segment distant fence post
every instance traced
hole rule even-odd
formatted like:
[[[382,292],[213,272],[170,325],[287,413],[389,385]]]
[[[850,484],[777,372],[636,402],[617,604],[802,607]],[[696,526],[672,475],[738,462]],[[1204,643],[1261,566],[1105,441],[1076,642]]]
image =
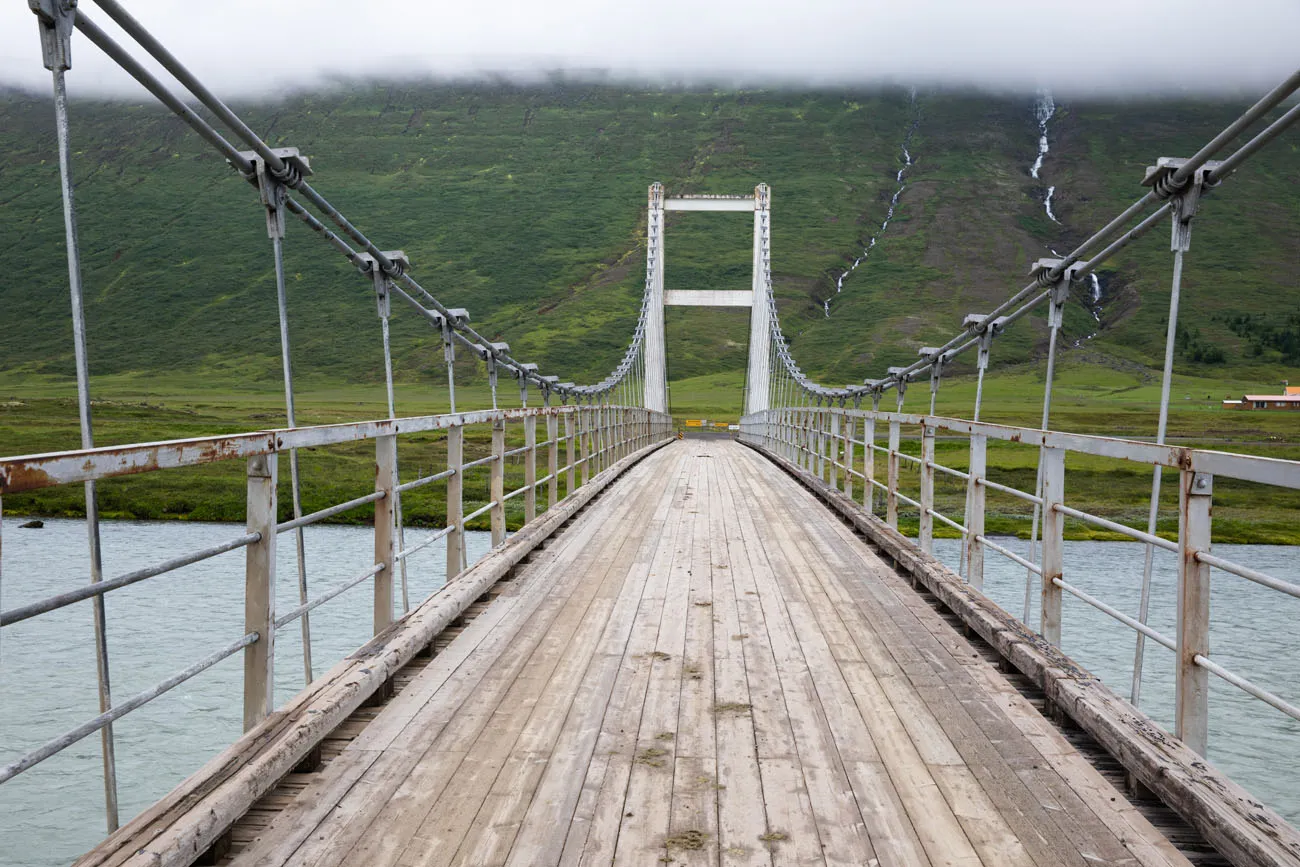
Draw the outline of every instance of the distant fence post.
[[[548,469],[547,505],[548,511],[556,506],[558,499],[558,451],[559,447],[558,438],[558,416],[551,414],[546,417],[546,434],[548,445],[547,465]]]
[[[817,413],[817,458],[818,462],[817,471],[818,478],[824,482],[827,478],[827,469],[831,453],[829,432],[830,424],[830,411],[819,409]]]
[[[965,539],[967,571],[967,580],[975,589],[982,589],[984,577],[984,547],[980,537],[984,535],[985,498],[986,490],[984,485],[987,458],[986,434],[971,434],[969,446],[969,473],[966,496],[967,535]]]
[[[839,457],[840,427],[841,418],[839,414],[831,412],[829,416],[829,425],[830,431],[827,444],[829,484],[831,488],[837,489],[839,484],[839,476],[836,465]]]
[[[565,414],[564,421],[566,452],[566,497],[571,496],[575,488],[575,415],[580,411],[576,409]]]
[[[845,421],[844,459],[845,471],[843,492],[849,500],[853,500],[854,492],[855,451],[856,416],[846,415]]]
[[[1177,613],[1177,648],[1175,733],[1191,750],[1205,756],[1208,739],[1208,670],[1196,663],[1196,656],[1209,657],[1210,567],[1196,559],[1199,552],[1209,552],[1211,545],[1211,515],[1213,476],[1184,469],[1180,474],[1180,513],[1179,540],[1180,552]]]
[[[378,634],[390,625],[393,619],[393,577],[395,557],[394,541],[396,521],[396,500],[397,444],[395,435],[376,436],[376,473],[375,490],[385,495],[374,503],[374,563],[384,567],[374,575],[374,606],[373,621],[374,633]]]
[[[933,527],[934,485],[935,471],[934,467],[935,429],[927,424],[922,426],[922,442],[920,471],[919,524],[918,540],[921,548],[925,553],[933,553]]]
[[[1062,590],[1055,582],[1063,575],[1063,538],[1064,516],[1055,506],[1063,503],[1064,469],[1065,450],[1059,447],[1044,446],[1041,451],[1043,463],[1043,509],[1041,561],[1041,633],[1050,643],[1059,647],[1061,640]]]
[[[578,411],[578,434],[581,465],[581,484],[585,486],[589,482],[591,458],[590,437],[589,429],[590,423],[590,411],[581,407]]]
[[[244,730],[248,731],[266,718],[274,706],[275,587],[277,524],[277,454],[251,456],[247,465],[247,497],[246,526],[248,532],[260,534],[260,540],[246,547],[245,634],[257,632],[258,640],[244,648],[244,695],[243,716]]]
[[[886,520],[889,526],[898,529],[898,509],[897,492],[899,480],[900,459],[899,455],[900,433],[900,423],[896,417],[889,420],[888,446],[888,470],[886,500]]]
[[[491,543],[494,548],[504,543],[506,534],[505,525],[504,481],[505,423],[503,418],[498,417],[492,421],[492,454],[494,459],[489,464],[490,493],[491,507],[489,511],[491,532]]]
[[[450,583],[453,578],[460,573],[464,559],[463,515],[463,426],[454,423],[448,430],[446,442],[447,450],[447,468],[452,473],[447,480],[446,525],[448,529],[446,555],[446,582]]]
[[[863,486],[863,505],[868,513],[874,513],[875,489],[875,438],[876,420],[874,414],[867,417],[864,423],[864,432],[863,437],[864,445],[863,468],[864,475]]]
[[[524,495],[525,523],[535,520],[536,516],[537,476],[537,465],[536,416],[529,416],[524,419],[525,443],[525,483],[526,489]]]

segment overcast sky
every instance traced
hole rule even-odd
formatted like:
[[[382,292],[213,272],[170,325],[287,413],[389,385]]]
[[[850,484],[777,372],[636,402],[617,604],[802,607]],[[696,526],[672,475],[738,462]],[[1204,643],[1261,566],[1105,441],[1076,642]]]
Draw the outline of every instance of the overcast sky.
[[[893,0],[661,0],[657,3],[584,0],[468,0],[400,3],[389,0],[313,0],[288,5],[249,0],[123,0],[125,6],[209,84],[228,96],[270,95],[335,77],[374,75],[393,77],[498,73],[526,77],[561,69],[619,79],[730,84],[946,84],[1024,90],[1046,87],[1063,96],[1084,92],[1262,92],[1300,65],[1300,0]],[[22,0],[0,1],[0,83],[46,89],[49,77],[41,65],[35,19]],[[69,87],[75,93],[143,94],[94,47],[78,35]],[[125,40],[92,0],[81,0],[82,11]]]

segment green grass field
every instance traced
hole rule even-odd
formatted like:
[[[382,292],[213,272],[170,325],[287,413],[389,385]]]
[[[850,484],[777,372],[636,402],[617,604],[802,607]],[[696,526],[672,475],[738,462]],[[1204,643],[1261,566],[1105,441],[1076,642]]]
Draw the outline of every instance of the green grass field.
[[[127,375],[97,379],[94,417],[97,443],[102,445],[209,435],[284,426],[282,395],[269,386],[237,392],[204,392],[202,383],[186,376],[143,378]],[[107,480],[100,485],[101,509],[105,517],[242,521],[244,516],[243,464],[229,463]],[[1180,444],[1300,460],[1300,438],[1295,419],[1284,413],[1231,412],[1220,409],[1217,397],[1238,387],[1239,383],[1178,376],[1171,406],[1169,440]],[[1102,377],[1092,365],[1070,362],[1062,365],[1054,392],[1053,428],[1149,440],[1154,436],[1160,384],[1112,372]],[[0,454],[19,454],[78,447],[79,439],[74,389],[69,382],[0,376]],[[1300,493],[1220,479],[1215,494],[1215,539],[1219,541],[1300,544],[1300,529],[1292,519],[1300,505]],[[1067,459],[1067,498],[1073,506],[1134,525],[1144,525],[1152,473],[1147,467],[1084,456]],[[309,512],[362,494],[373,484],[373,448],[364,443],[309,451],[302,455],[304,508]],[[299,424],[323,424],[383,417],[386,407],[381,386],[301,384],[298,390]],[[996,372],[986,380],[983,418],[987,421],[1036,427],[1041,413],[1042,371],[1028,366]],[[738,421],[743,374],[737,371],[671,381],[673,417]],[[7,515],[75,516],[85,513],[79,485],[7,497],[3,505]],[[989,452],[990,478],[1025,490],[1033,489],[1038,452],[1028,447],[994,443]],[[402,437],[399,453],[405,479],[446,466],[441,434]],[[991,493],[987,525],[992,532],[1028,535],[1030,514],[1023,501]],[[441,484],[409,493],[403,502],[406,519],[412,525],[439,526],[446,518]],[[406,384],[397,389],[399,415],[447,412],[446,387],[440,383],[422,387]],[[937,414],[969,417],[974,395],[974,380],[956,377],[941,387]],[[935,493],[941,511],[959,520],[964,496],[959,482],[940,473]],[[960,470],[968,465],[965,442],[941,439],[936,448],[939,462]],[[467,479],[466,511],[488,501],[486,471]],[[1164,485],[1162,534],[1176,536],[1176,487]],[[488,390],[474,386],[457,389],[460,410],[491,406]],[[468,429],[465,454],[471,459],[489,452],[489,431],[482,427]],[[928,387],[917,382],[904,409],[924,412],[928,407]],[[1066,523],[1069,538],[1114,538],[1084,524]],[[517,497],[508,504],[508,524],[515,528],[522,522],[522,503]],[[508,468],[508,489],[522,484],[523,466],[516,458]],[[914,493],[918,483],[913,465],[905,462],[904,490]],[[340,520],[366,523],[373,513],[360,508]],[[518,405],[513,386],[499,391],[502,406]],[[915,431],[905,432],[905,451],[920,453]],[[522,444],[522,427],[513,424],[508,432],[512,445]],[[915,533],[916,517],[903,509],[903,529]],[[287,470],[282,473],[282,504],[288,504]]]
[[[805,370],[828,385],[862,381],[948,337],[968,312],[988,309],[1024,284],[1030,262],[1075,243],[1140,195],[1143,169],[1161,155],[1187,155],[1237,115],[1243,105],[1215,100],[1064,102],[1048,130],[1052,148],[1039,182],[1028,176],[1038,137],[1029,96],[906,90],[738,91],[642,89],[572,82],[537,85],[364,82],[237,107],[273,146],[297,146],[312,159],[316,185],[383,248],[404,248],[419,280],[449,306],[468,306],[478,329],[566,380],[596,381],[622,356],[645,282],[645,188],[659,180],[673,193],[746,193],[761,181],[773,189],[773,274],[782,326]],[[108,444],[276,427],[283,418],[272,262],[257,194],[178,121],[151,103],[73,101],[74,167],[85,279],[96,442]],[[1295,415],[1222,412],[1219,399],[1300,380],[1300,198],[1278,194],[1300,186],[1300,147],[1284,136],[1204,200],[1187,261],[1170,437],[1182,443],[1300,458]],[[0,455],[77,446],[63,235],[48,96],[0,91],[0,237],[9,253],[0,304]],[[1067,311],[1052,427],[1117,436],[1153,436],[1171,264],[1163,227],[1101,266],[1101,304],[1080,286]],[[302,227],[292,224],[286,246],[291,340],[302,424],[383,416],[383,365],[371,286]],[[666,313],[671,408],[676,417],[736,421],[740,410],[749,325],[743,309],[671,308]],[[107,516],[243,520],[242,467],[220,465],[109,481],[101,487]],[[748,287],[752,223],[741,215],[672,213],[666,226],[666,284],[677,289]],[[1031,315],[995,343],[983,418],[1037,426],[1046,330],[1042,315]],[[392,324],[399,411],[408,416],[447,409],[440,345],[425,323],[399,305]],[[1294,498],[1281,492],[1220,486],[1215,520],[1219,539],[1294,540]],[[1114,516],[1143,516],[1150,478],[1140,467],[1082,464],[1071,468],[1069,494]],[[354,496],[372,484],[368,446],[304,454],[304,493],[308,510]],[[835,280],[876,233],[896,185],[903,135],[915,123],[907,185],[889,229],[836,295]],[[7,514],[76,515],[82,510],[79,488],[5,498]],[[967,416],[974,398],[972,358],[960,359],[939,394],[938,412]],[[463,359],[457,370],[461,408],[489,406],[482,366]],[[1033,482],[1033,453],[993,450],[994,469],[1022,486]],[[408,522],[436,524],[443,518],[439,491],[423,491],[405,503]],[[405,472],[441,465],[440,438],[434,435],[402,451]],[[1009,532],[1024,525],[1009,502],[995,518]],[[1056,225],[1042,213],[1045,185],[1055,184]],[[928,405],[926,383],[915,383],[906,408]],[[486,449],[484,431],[471,434],[469,451]],[[516,400],[512,384],[502,385],[503,406]]]

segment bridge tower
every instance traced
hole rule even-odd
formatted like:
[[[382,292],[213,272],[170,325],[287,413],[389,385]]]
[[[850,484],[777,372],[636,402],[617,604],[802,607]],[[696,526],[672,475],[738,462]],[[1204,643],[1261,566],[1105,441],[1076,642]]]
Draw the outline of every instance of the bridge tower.
[[[751,196],[705,195],[667,197],[662,183],[650,185],[648,201],[647,281],[650,298],[646,322],[644,395],[645,407],[653,411],[667,412],[666,356],[663,307],[670,306],[750,307],[751,314],[746,393],[744,411],[748,414],[769,409],[769,332],[771,325],[771,296],[768,290],[770,275],[770,190],[766,184],[759,184]],[[667,290],[664,281],[664,216],[666,211],[717,211],[752,212],[754,217],[752,288],[746,290]]]

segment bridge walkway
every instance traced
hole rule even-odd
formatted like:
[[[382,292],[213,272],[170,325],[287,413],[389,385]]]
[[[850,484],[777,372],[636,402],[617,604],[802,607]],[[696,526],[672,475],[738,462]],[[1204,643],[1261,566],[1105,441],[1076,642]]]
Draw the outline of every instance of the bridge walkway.
[[[971,644],[808,492],[756,453],[728,440],[687,440],[660,450],[629,471],[550,543],[234,860],[241,865],[847,864],[852,865],[1184,865],[1190,862],[1033,708]]]

